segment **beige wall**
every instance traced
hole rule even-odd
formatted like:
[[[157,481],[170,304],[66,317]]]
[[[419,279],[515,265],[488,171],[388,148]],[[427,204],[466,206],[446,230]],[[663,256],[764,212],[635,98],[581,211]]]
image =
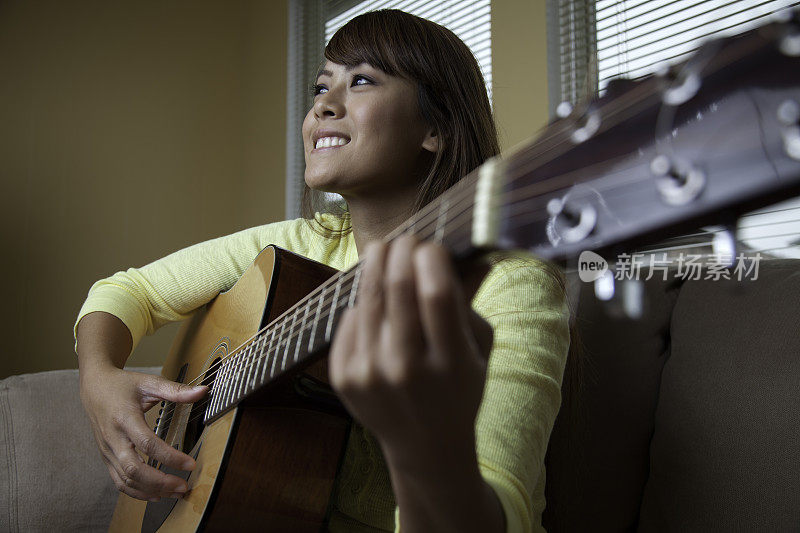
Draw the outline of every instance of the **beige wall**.
[[[503,151],[531,138],[540,128],[544,127],[548,119],[546,32],[546,0],[493,0],[491,4],[492,49],[493,103]]]
[[[250,226],[281,219],[284,213],[286,45],[287,3],[252,0],[153,2],[53,1],[0,1],[0,165],[4,290],[3,353],[0,359],[0,378],[11,374],[76,366],[72,346],[72,324],[91,282],[128,266],[140,265],[181,247]],[[155,363],[165,355],[175,327],[145,340],[131,360],[133,364]]]

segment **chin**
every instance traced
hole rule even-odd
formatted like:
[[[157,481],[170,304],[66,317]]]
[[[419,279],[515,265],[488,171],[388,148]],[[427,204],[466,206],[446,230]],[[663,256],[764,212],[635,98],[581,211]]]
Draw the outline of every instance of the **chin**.
[[[338,186],[339,182],[335,176],[312,174],[305,173],[304,180],[307,186],[312,189],[317,191],[329,193],[337,193],[342,189]]]

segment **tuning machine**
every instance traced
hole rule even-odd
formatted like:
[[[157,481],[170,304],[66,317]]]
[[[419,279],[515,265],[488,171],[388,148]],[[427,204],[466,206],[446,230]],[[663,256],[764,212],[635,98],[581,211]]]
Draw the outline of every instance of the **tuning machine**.
[[[737,247],[736,228],[735,224],[729,224],[714,233],[711,244],[712,250],[717,264],[721,264],[727,267],[733,267],[737,253]]]
[[[689,64],[683,66],[679,71],[666,65],[656,70],[656,74],[660,77],[664,86],[662,97],[662,101],[669,106],[678,106],[688,101],[696,95],[699,90],[701,85],[700,76],[697,70]]]
[[[656,186],[665,203],[676,206],[685,205],[697,198],[704,188],[706,183],[705,173],[699,168],[670,158],[662,154],[655,157],[651,162],[650,169],[656,177]]]
[[[574,121],[575,127],[570,136],[571,141],[575,144],[580,144],[591,138],[599,130],[601,123],[600,112],[591,105],[575,109],[570,102],[564,101],[557,106],[555,111],[557,116],[561,119],[565,119],[571,116],[575,116]]]
[[[778,49],[785,55],[791,57],[796,57],[800,56],[800,10],[785,9],[776,13],[773,18],[778,22],[783,24],[783,34],[780,38],[778,44]]]
[[[777,118],[781,126],[781,132],[786,152],[788,156],[796,160],[800,160],[800,104],[796,101],[791,99],[787,99],[778,106],[777,113]]]
[[[567,243],[575,243],[581,241],[590,235],[597,223],[597,212],[593,205],[587,202],[572,200],[566,198],[551,198],[547,204],[547,211],[550,216],[547,225],[547,237],[553,245],[558,245],[562,240]]]

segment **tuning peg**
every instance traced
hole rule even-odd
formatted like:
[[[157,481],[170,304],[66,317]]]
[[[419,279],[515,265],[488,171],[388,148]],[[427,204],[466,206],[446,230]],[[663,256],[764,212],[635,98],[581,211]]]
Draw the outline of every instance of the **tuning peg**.
[[[658,76],[662,77],[666,85],[662,97],[664,103],[671,106],[677,106],[686,102],[696,95],[701,85],[699,74],[688,63],[679,71],[665,67],[660,68],[657,72]]]
[[[734,266],[735,258],[737,253],[736,226],[732,224],[726,226],[722,230],[715,232],[711,244],[713,253],[716,257],[717,263],[730,267]]]
[[[593,136],[599,129],[601,122],[599,111],[588,109],[587,110],[578,122],[582,125],[573,131],[570,139],[576,144],[581,144]]]
[[[606,270],[603,274],[594,281],[594,289],[595,295],[599,300],[608,301],[614,297],[615,291],[615,282],[613,274],[610,270]]]
[[[556,108],[555,112],[558,117],[562,119],[568,117],[572,113],[573,107],[571,103],[567,101],[562,101]]]
[[[652,173],[657,176],[656,186],[663,200],[670,205],[685,205],[695,199],[702,191],[705,185],[705,175],[703,171],[696,167],[680,163],[662,154],[655,157],[651,162],[650,168]]]
[[[557,245],[562,239],[568,243],[576,243],[588,237],[596,226],[598,216],[595,208],[589,203],[569,201],[565,198],[551,198],[548,202],[546,208],[550,216],[547,225],[547,235],[553,245]]]
[[[778,22],[785,23],[785,33],[781,38],[779,44],[780,51],[787,56],[794,57],[800,56],[800,10],[791,10],[787,9],[779,13],[776,18],[779,18]]]
[[[793,159],[800,160],[800,104],[793,100],[787,99],[779,105],[777,112],[777,118],[782,126],[782,135],[786,152]]]
[[[644,283],[640,280],[624,280],[621,284],[622,309],[626,316],[631,319],[638,319],[642,317],[644,313]]]

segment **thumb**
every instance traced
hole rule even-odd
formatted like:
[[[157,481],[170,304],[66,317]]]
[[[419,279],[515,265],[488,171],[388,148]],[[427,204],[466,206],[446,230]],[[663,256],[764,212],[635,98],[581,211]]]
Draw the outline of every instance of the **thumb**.
[[[159,399],[180,403],[189,403],[197,401],[205,396],[208,391],[208,387],[200,385],[195,386],[174,382],[159,376],[150,376],[143,384],[143,392],[147,395]]]

